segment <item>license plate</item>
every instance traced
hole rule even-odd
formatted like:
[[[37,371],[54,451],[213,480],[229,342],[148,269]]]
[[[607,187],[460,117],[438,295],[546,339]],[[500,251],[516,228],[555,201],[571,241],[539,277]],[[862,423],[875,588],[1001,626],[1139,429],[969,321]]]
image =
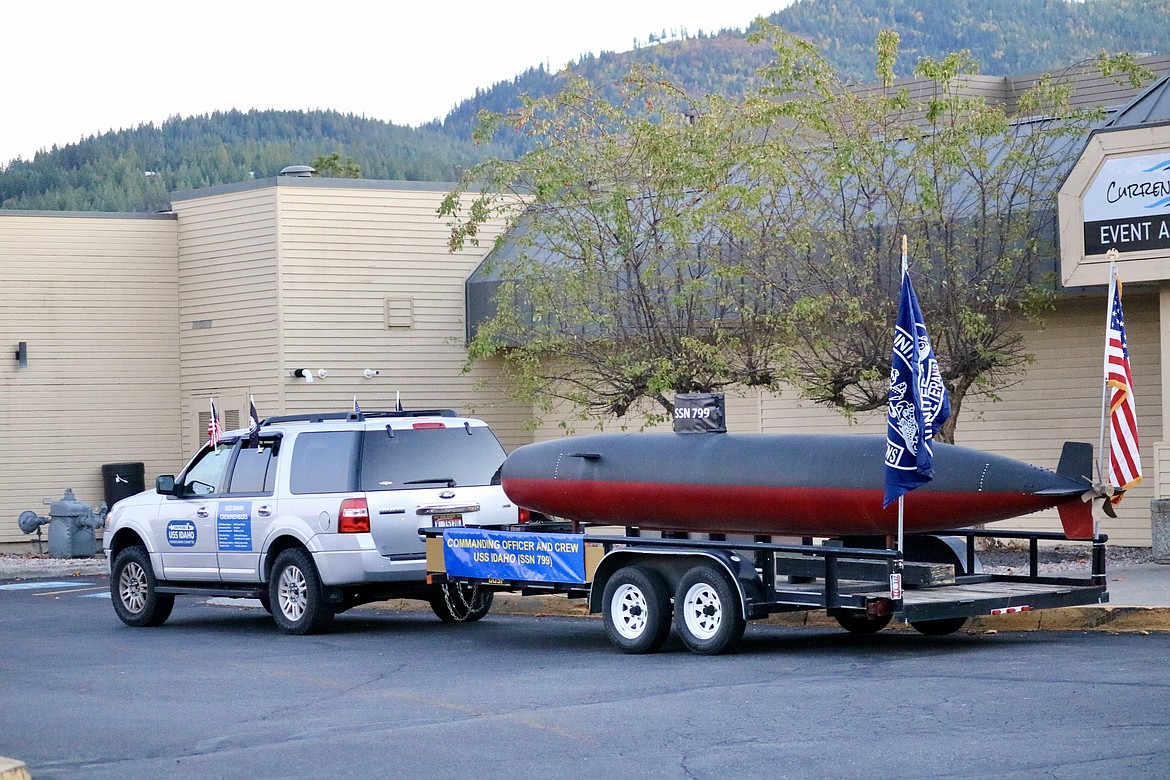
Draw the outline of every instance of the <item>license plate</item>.
[[[463,525],[461,514],[442,514],[433,516],[433,527],[437,528],[458,527]]]

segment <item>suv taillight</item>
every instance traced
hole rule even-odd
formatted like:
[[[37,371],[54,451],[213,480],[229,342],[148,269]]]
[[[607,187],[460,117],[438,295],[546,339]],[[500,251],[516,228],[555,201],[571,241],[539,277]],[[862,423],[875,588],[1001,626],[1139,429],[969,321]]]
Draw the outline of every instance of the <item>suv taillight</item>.
[[[529,522],[531,518],[530,510],[522,507],[518,511],[518,521],[521,525]]]
[[[368,506],[365,498],[348,498],[343,501],[340,507],[338,518],[338,533],[366,533],[370,531],[370,520]]]

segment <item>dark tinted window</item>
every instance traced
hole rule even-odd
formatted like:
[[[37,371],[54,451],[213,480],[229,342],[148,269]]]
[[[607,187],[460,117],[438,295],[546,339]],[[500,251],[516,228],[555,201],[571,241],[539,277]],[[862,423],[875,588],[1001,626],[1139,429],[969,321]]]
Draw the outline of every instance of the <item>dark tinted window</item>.
[[[271,493],[274,485],[276,465],[272,456],[273,450],[272,441],[262,441],[259,448],[249,447],[245,441],[237,457],[227,492],[234,493]]]
[[[445,428],[396,430],[392,437],[384,431],[368,431],[365,436],[362,457],[361,491],[408,489],[431,486],[441,486],[449,480],[459,486],[490,485],[506,455],[490,429],[483,427],[469,428]]]
[[[360,431],[304,432],[295,439],[291,464],[290,489],[293,494],[352,492],[356,490],[357,459],[360,439]]]

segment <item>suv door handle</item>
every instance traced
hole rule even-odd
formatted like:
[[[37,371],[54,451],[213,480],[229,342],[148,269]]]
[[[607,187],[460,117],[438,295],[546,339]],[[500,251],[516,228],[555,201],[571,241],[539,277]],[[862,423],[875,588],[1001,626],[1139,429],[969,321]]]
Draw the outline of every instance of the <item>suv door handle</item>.
[[[267,517],[271,515],[271,509],[268,505],[263,505],[258,507],[256,511],[258,515],[263,517]]]
[[[197,516],[202,517],[200,518],[205,518],[209,516],[209,510],[205,507],[199,507],[196,512]]]

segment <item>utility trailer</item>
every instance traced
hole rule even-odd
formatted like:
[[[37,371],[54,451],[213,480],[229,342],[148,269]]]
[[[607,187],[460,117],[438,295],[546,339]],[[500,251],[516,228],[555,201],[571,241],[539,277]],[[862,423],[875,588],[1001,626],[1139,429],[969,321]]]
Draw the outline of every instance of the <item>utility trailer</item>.
[[[817,544],[807,537],[798,544],[773,543],[771,536],[729,540],[715,533],[704,539],[643,537],[633,528],[623,536],[466,528],[425,529],[429,583],[462,585],[451,590],[474,600],[501,590],[527,595],[556,594],[587,599],[589,613],[601,613],[609,639],[626,653],[655,653],[667,639],[672,625],[688,649],[699,654],[725,653],[738,645],[748,621],[783,612],[823,609],[850,633],[874,633],[896,619],[931,637],[953,633],[974,616],[1107,603],[1104,534],[1080,544],[1092,545],[1089,577],[1039,576],[1039,542],[1069,542],[1063,534],[969,529],[906,536],[905,553],[885,548],[886,538],[861,537]],[[1027,543],[1027,575],[984,574],[975,551],[976,538],[1007,539]]]

